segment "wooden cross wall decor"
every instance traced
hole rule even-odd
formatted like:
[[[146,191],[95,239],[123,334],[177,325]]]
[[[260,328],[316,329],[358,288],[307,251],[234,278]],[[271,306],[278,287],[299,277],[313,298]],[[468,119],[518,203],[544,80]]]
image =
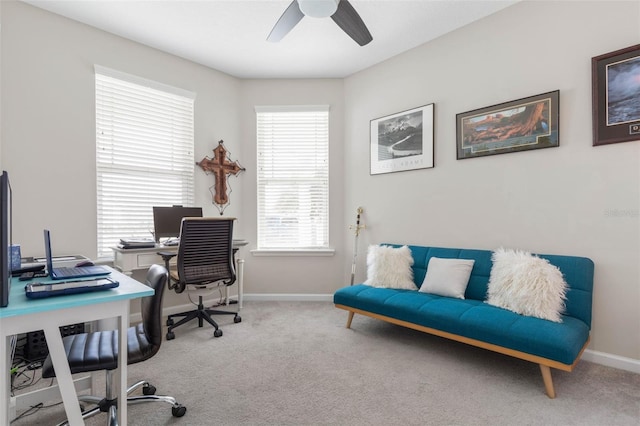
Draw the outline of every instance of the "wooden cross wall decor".
[[[210,187],[213,197],[213,203],[216,204],[221,216],[224,210],[229,204],[229,197],[228,195],[231,191],[227,184],[227,179],[229,175],[237,175],[246,169],[239,165],[238,161],[233,162],[229,160],[227,151],[223,144],[223,140],[220,140],[218,146],[213,150],[214,156],[212,159],[206,157],[197,163],[205,172],[211,172],[214,176],[214,185]]]

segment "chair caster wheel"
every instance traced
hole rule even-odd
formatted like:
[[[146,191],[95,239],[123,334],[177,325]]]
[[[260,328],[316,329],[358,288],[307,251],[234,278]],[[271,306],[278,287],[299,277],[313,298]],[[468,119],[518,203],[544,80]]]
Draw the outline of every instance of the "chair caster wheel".
[[[181,417],[185,415],[187,409],[186,408],[186,407],[180,404],[177,405],[173,407],[172,408],[172,415],[175,417]]]
[[[173,319],[169,319],[169,317],[166,322],[167,327],[168,326],[172,326],[174,323]]]
[[[143,395],[155,395],[157,389],[156,388],[156,387],[150,384],[147,384],[149,385],[143,387],[142,392],[143,390]]]
[[[166,340],[173,340],[175,338],[175,334],[172,332],[167,332],[166,336]]]
[[[243,319],[239,316],[237,314],[234,318],[234,323],[240,323],[242,320]]]
[[[223,334],[222,330],[218,329],[214,331],[214,337],[221,337]]]

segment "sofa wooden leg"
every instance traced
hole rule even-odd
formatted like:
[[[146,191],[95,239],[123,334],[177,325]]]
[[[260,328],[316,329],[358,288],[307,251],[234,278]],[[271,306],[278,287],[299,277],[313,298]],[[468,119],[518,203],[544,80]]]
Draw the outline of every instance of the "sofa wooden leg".
[[[350,328],[351,324],[352,321],[354,316],[354,312],[353,311],[349,311],[348,319],[347,321],[346,328]]]
[[[556,397],[555,392],[551,374],[551,370],[549,366],[544,365],[540,364],[540,368],[542,375],[547,395],[552,399]]]

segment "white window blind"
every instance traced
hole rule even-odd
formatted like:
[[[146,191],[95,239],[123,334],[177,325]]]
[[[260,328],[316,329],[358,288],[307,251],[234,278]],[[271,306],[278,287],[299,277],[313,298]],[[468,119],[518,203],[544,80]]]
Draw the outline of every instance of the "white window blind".
[[[328,161],[329,136],[329,106],[293,106],[291,107],[256,107],[257,125],[257,178],[258,224],[257,248],[266,250],[273,249],[325,249],[329,247],[328,228],[329,165]]]
[[[152,206],[194,205],[194,94],[133,76],[96,66],[95,86],[96,94],[96,136],[98,257],[112,257],[110,248],[118,243],[120,238],[152,238],[153,224]]]

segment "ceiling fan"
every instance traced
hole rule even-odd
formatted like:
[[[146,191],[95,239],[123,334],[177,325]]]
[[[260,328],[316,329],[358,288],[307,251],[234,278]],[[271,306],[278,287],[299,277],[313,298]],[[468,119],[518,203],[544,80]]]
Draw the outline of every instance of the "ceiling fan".
[[[293,0],[284,12],[277,22],[267,38],[271,42],[278,42],[296,26],[304,16],[320,18],[331,17],[338,26],[348,35],[362,47],[372,41],[372,37],[366,26],[356,11],[348,0]]]

